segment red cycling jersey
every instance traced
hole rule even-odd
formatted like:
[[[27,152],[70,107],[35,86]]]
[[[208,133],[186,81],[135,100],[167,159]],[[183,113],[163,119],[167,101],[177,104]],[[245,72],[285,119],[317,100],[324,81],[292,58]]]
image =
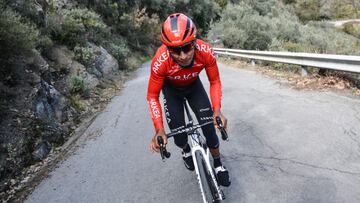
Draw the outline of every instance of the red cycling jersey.
[[[168,51],[165,45],[162,45],[157,51],[151,63],[151,72],[148,85],[147,99],[155,129],[159,129],[163,128],[163,122],[161,106],[159,100],[159,95],[163,85],[164,81],[174,86],[186,86],[195,81],[201,71],[205,68],[210,85],[210,95],[213,111],[218,110],[221,106],[221,98],[222,94],[220,78],[215,56],[212,47],[207,43],[201,40],[197,39],[193,66],[190,68],[181,68],[170,56]]]

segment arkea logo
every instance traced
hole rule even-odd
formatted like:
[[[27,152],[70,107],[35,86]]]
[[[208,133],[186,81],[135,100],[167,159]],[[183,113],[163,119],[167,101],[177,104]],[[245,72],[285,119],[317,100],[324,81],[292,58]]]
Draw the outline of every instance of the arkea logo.
[[[167,50],[166,52],[163,52],[157,59],[154,63],[152,69],[157,75],[159,69],[163,62],[165,62],[169,57]]]
[[[161,117],[161,113],[159,109],[157,104],[157,100],[155,99],[150,99],[149,104],[149,105],[151,109],[151,113],[154,119],[157,119]]]
[[[204,44],[198,45],[200,44],[196,44],[196,48],[200,51],[207,53],[210,53],[214,58],[215,56],[213,50],[210,46]]]
[[[197,72],[193,72],[195,73],[184,74],[186,75],[174,76],[168,76],[169,79],[174,80],[182,80],[182,81],[191,79],[197,77],[199,73]]]

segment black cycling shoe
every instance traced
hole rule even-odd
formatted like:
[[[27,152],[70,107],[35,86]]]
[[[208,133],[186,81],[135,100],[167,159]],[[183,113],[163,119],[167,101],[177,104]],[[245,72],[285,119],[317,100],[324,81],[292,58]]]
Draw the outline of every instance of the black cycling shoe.
[[[192,156],[190,152],[188,153],[182,152],[183,160],[184,160],[184,164],[187,169],[191,171],[194,171],[195,169]]]
[[[231,185],[231,182],[229,178],[229,174],[227,169],[223,166],[218,166],[220,167],[216,167],[215,170],[218,180],[219,184],[222,186],[223,186],[227,187]]]

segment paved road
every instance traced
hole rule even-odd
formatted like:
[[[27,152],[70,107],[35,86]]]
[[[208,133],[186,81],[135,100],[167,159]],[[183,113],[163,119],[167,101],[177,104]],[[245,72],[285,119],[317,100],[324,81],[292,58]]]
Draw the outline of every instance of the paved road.
[[[355,22],[360,23],[360,19],[349,19],[347,20],[332,21],[328,21],[328,23],[329,23],[335,26],[335,27],[339,27],[344,26],[342,25],[348,22]]]
[[[257,74],[255,72],[227,67],[219,65],[223,83],[223,111],[229,120],[230,142],[222,144],[223,159],[230,171],[232,178],[231,188],[226,188],[227,202],[275,202],[325,202],[360,202],[360,100],[339,95],[334,93],[301,91],[292,90],[276,81]],[[153,132],[152,125],[145,100],[149,63],[137,71],[137,77],[127,83],[121,95],[115,97],[102,114],[101,113],[86,132],[91,138],[72,156],[65,161],[52,173],[50,177],[42,182],[26,202],[77,202],[202,202],[195,175],[184,168],[179,151],[172,142],[168,147],[173,156],[164,163],[160,160],[160,155],[149,153],[148,144]],[[206,78],[202,75],[203,81],[207,84]]]

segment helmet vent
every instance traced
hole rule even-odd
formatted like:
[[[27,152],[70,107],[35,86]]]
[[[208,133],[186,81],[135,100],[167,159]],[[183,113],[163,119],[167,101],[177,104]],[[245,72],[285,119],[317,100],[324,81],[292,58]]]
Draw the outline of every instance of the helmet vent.
[[[164,31],[164,29],[162,26],[162,32],[161,33],[164,38],[170,43],[171,43],[171,42],[166,35]]]
[[[178,31],[178,17],[177,16],[173,18],[171,18],[171,29],[173,33]]]
[[[193,26],[189,35],[191,36],[192,35],[194,31],[194,27]]]
[[[191,19],[187,18],[187,22],[185,32],[182,40],[186,40],[185,39],[189,31],[190,27],[190,20]]]

